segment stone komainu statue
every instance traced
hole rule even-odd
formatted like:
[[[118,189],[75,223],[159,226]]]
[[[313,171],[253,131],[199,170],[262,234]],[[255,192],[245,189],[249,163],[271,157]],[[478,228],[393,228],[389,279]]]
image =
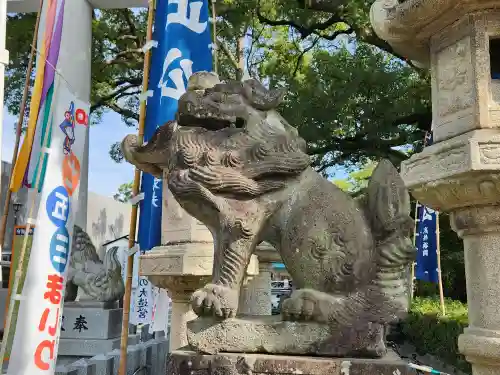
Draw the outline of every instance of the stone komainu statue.
[[[161,179],[164,170],[168,186],[179,203],[188,213],[204,223],[213,234],[215,245],[213,281],[192,295],[192,307],[198,316],[214,315],[222,319],[234,317],[238,308],[238,296],[247,265],[257,245],[262,241],[270,242],[280,254],[297,288],[282,306],[282,319],[294,321],[309,321],[328,324],[334,332],[340,332],[347,327],[367,327],[374,323],[382,326],[396,320],[407,312],[408,302],[404,270],[414,258],[415,251],[409,236],[413,227],[408,193],[397,171],[389,161],[381,160],[374,172],[363,200],[355,200],[313,170],[306,152],[306,143],[276,110],[283,97],[283,92],[268,90],[255,80],[220,83],[215,75],[205,72],[194,74],[190,79],[187,92],[180,98],[177,119],[160,127],[146,145],[138,146],[136,137],[130,134],[121,142],[125,158],[140,169]],[[368,354],[377,357],[386,352],[383,343]]]
[[[85,295],[82,299],[97,301],[115,301],[121,299],[124,294],[124,285],[121,273],[121,266],[117,256],[118,247],[114,247],[107,251],[104,262],[100,260],[95,248],[88,234],[75,224],[73,234],[71,258],[69,268],[65,296],[65,301],[74,301],[78,293],[78,288],[82,289]]]

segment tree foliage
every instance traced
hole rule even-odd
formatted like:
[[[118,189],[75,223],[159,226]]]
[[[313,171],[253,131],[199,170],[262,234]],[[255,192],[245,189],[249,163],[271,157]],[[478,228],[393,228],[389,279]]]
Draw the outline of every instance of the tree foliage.
[[[372,159],[386,157],[397,164],[408,156],[394,147],[405,146],[409,149],[420,147],[424,129],[430,125],[430,91],[427,71],[416,70],[397,56],[389,45],[375,35],[369,23],[369,7],[373,1],[361,0],[336,1],[329,13],[301,9],[300,2],[285,0],[225,0],[216,2],[219,73],[224,80],[241,78],[243,70],[272,87],[285,87],[288,93],[281,110],[286,118],[299,129],[302,136],[307,140],[314,165],[319,170],[328,173],[329,168],[340,164],[361,165]],[[141,49],[145,42],[146,10],[117,9],[113,10],[95,10],[93,18],[92,81],[91,106],[93,123],[98,123],[103,111],[114,111],[121,115],[127,125],[136,126],[138,118],[138,95],[141,91],[143,56]],[[11,63],[8,67],[5,98],[9,111],[14,114],[18,113],[35,16],[31,14],[8,15],[7,47],[11,54]],[[113,144],[109,154],[118,162],[122,159],[118,146]]]
[[[124,203],[126,203],[131,199],[133,195],[133,190],[132,192],[133,186],[133,182],[132,182],[122,184],[118,187],[118,191],[113,195],[113,198],[117,201]]]
[[[376,166],[376,163],[371,162],[357,170],[350,172],[346,178],[342,179],[333,179],[332,182],[338,187],[342,190],[349,193],[354,196],[359,195],[368,185],[371,176]]]

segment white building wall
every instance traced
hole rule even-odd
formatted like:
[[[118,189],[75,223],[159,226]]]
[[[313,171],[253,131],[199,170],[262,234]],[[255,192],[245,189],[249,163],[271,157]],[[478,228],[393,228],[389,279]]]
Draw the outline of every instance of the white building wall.
[[[119,202],[110,197],[103,196],[89,191],[88,196],[87,221],[87,226],[86,230],[96,247],[101,258],[105,252],[101,245],[105,243],[121,237],[129,233],[131,205]],[[117,246],[116,243],[110,246]]]

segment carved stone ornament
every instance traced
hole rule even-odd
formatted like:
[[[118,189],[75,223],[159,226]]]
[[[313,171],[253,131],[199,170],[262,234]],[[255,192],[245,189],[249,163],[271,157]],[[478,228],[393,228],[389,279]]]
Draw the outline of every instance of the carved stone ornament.
[[[414,155],[402,163],[401,173],[405,182],[415,198],[424,204],[434,209],[442,211],[451,211],[471,206],[481,206],[500,203],[500,140],[500,136],[495,129],[480,129],[427,147],[420,153]]]
[[[191,300],[194,312],[204,319],[188,323],[188,340],[192,347],[201,351],[214,352],[223,350],[302,354],[345,355],[380,357],[386,353],[382,326],[404,316],[408,307],[404,270],[414,258],[415,251],[409,236],[413,228],[408,192],[394,166],[386,160],[381,161],[373,173],[365,201],[356,201],[311,169],[305,142],[276,110],[283,97],[283,92],[267,89],[255,80],[214,83],[214,73],[196,73],[190,79],[187,92],[180,98],[177,119],[160,127],[146,146],[138,146],[136,136],[127,136],[121,144],[125,158],[139,168],[160,177],[165,170],[169,188],[180,205],[190,214],[205,224],[213,234],[215,248],[212,281],[194,293]],[[274,322],[234,319],[238,309],[239,293],[251,255],[262,240],[270,243],[280,254],[298,290],[282,305],[282,317]],[[290,327],[291,322],[296,322],[297,339],[280,346],[264,345],[260,340],[272,331],[285,333]],[[230,344],[224,337],[232,337]]]
[[[116,301],[122,298],[125,290],[121,272],[121,265],[117,257],[118,247],[114,247],[108,250],[104,258],[104,262],[100,260],[95,248],[88,234],[75,224],[73,235],[71,256],[66,287],[65,298],[66,302],[74,301],[78,293],[78,288],[81,288],[85,294],[84,299],[89,299],[93,301],[106,302]]]
[[[430,49],[429,42],[432,36],[436,34],[445,27],[475,12],[497,8],[500,4],[500,0],[407,0],[403,1],[393,0],[375,0],[371,6],[370,17],[371,24],[377,36],[389,43],[397,53],[406,58],[427,66],[430,64]]]

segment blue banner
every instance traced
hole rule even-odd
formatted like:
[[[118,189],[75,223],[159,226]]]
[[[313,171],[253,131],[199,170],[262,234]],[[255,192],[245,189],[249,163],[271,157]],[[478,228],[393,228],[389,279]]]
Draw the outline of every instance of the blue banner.
[[[417,226],[415,244],[416,246],[417,256],[415,268],[415,275],[416,279],[436,283],[438,283],[438,274],[437,229],[437,221],[439,217],[438,213],[432,209],[419,204],[418,203],[416,215],[418,221],[417,222]],[[432,144],[432,133],[428,132],[424,142],[425,147]]]
[[[152,49],[152,55],[149,82],[144,140],[148,141],[152,136],[157,128],[168,121],[175,119],[179,98],[186,90],[187,81],[194,71],[212,71],[212,49],[209,19],[208,0],[157,0],[154,25],[153,40],[158,42],[157,46]],[[141,251],[146,251],[161,244],[162,186],[162,181],[146,173],[142,175],[141,190],[145,194],[140,206],[138,241]]]

